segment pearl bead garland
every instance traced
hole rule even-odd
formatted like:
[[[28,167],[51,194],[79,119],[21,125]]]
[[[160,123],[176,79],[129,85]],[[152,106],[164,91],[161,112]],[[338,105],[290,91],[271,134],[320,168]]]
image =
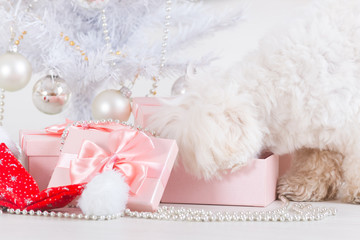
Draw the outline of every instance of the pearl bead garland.
[[[125,217],[138,218],[160,220],[194,222],[243,222],[247,221],[256,222],[288,222],[311,221],[318,221],[323,219],[326,217],[336,215],[336,209],[332,208],[316,207],[315,209],[311,204],[303,203],[295,203],[290,206],[289,201],[284,197],[280,197],[283,203],[283,206],[277,209],[265,211],[257,211],[222,212],[208,211],[203,209],[177,208],[170,206],[162,206],[155,212],[138,212],[127,209],[122,213],[107,215],[87,215],[71,213],[68,212],[40,211],[13,209],[3,209],[7,213],[21,215],[52,217],[89,220],[101,220],[99,221],[118,219],[116,218]],[[0,209],[0,215],[4,212]]]
[[[289,207],[289,202],[285,197],[280,197],[284,204],[284,206],[274,210],[254,212],[249,211],[245,212],[241,211],[237,212],[221,212],[207,211],[203,209],[195,209],[179,208],[164,206],[159,208],[157,212],[152,213],[148,212],[143,212],[131,211],[130,209],[126,209],[124,215],[127,217],[142,218],[160,220],[187,221],[196,222],[201,222],[246,221],[254,221],[265,222],[269,221],[278,222],[307,221],[316,221],[321,220],[328,216],[333,216],[336,214],[336,210],[332,208],[315,208],[310,205],[312,204],[296,203]]]
[[[69,132],[69,128],[72,126],[77,127],[85,127],[91,124],[102,125],[121,125],[126,126],[151,135],[155,137],[156,135],[156,133],[146,128],[144,129],[140,126],[136,126],[135,128],[134,124],[129,123],[125,122],[121,122],[120,120],[114,120],[110,119],[106,120],[105,119],[103,120],[94,120],[82,121],[78,121],[68,125],[63,132],[61,138],[61,144],[60,151],[62,151],[63,147],[64,144]]]
[[[50,212],[37,210],[39,211],[29,210],[31,211],[17,209],[5,208],[7,209],[0,210],[0,215],[3,214],[3,210],[6,213],[18,215],[42,216],[47,217],[56,218],[54,217],[61,218],[79,219],[88,220],[111,220],[116,219],[120,217],[123,217],[125,215],[122,213],[115,214],[109,215],[99,215],[101,216],[94,215],[90,215],[78,214],[66,212],[58,212],[52,211]]]
[[[153,77],[154,84],[153,82],[152,87],[149,91],[149,94],[146,96],[154,96],[157,94],[156,89],[157,89],[159,85],[160,77],[165,66],[167,48],[168,38],[169,29],[171,17],[170,12],[171,14],[171,6],[172,2],[171,0],[167,0],[166,3],[166,14],[164,22],[163,36],[162,41],[162,46],[160,58],[160,62],[159,66],[158,75]]]
[[[156,90],[159,85],[160,76],[162,73],[165,66],[167,47],[169,31],[170,22],[171,18],[171,7],[172,1],[170,0],[165,1],[165,7],[166,15],[164,21],[163,33],[162,40],[160,58],[159,67],[157,75],[152,77],[153,83],[148,95],[146,96],[154,96],[157,94]],[[106,10],[102,8],[101,13],[102,28],[105,44],[111,55],[122,55],[123,58],[127,56],[120,51],[114,52],[111,48],[111,38],[109,34],[108,24],[107,23]],[[130,83],[129,87],[125,87],[123,83],[121,90],[122,94],[127,97],[131,97],[131,90],[138,76],[136,76],[134,80]],[[111,60],[111,66],[115,66],[116,62]]]
[[[107,90],[103,91],[96,96],[93,100],[91,109],[93,118],[95,119],[110,118],[118,119],[122,121],[127,121],[131,114],[131,103],[130,98],[132,94],[131,88],[133,87],[139,75],[140,74],[136,74],[135,78],[134,78],[127,87],[124,83],[121,83],[121,87],[119,91],[115,90]],[[163,32],[161,50],[159,67],[157,76],[153,76],[152,79],[154,82],[150,90],[149,91],[150,95],[155,96],[157,92],[155,91],[158,86],[159,78],[162,73],[164,66],[165,66],[167,42],[171,16],[170,17],[171,7],[171,0],[166,0],[165,7],[166,13]],[[105,8],[103,8],[100,13],[100,18],[101,18],[103,34],[105,45],[108,50],[110,55],[115,55],[125,57],[127,55],[118,50],[114,52],[111,45],[111,39],[109,32]],[[110,63],[110,66],[116,66],[116,62],[114,58]]]
[[[4,118],[4,112],[5,108],[4,110],[5,100],[4,102],[5,96],[5,90],[2,88],[0,88],[0,126],[4,125],[3,124],[3,122],[2,122]]]

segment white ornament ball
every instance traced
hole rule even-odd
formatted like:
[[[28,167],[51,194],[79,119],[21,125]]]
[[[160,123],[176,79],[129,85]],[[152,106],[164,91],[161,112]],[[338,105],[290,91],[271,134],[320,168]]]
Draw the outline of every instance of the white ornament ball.
[[[70,89],[66,83],[62,78],[55,76],[47,75],[36,82],[33,88],[32,98],[33,102],[37,109],[44,113],[49,114],[57,114],[63,111],[66,106],[68,105],[70,97],[71,97],[71,93]]]
[[[31,65],[27,59],[19,53],[12,52],[8,52],[0,56],[0,87],[8,91],[16,91],[21,89],[25,87],[30,80],[31,79],[32,71]]]
[[[186,83],[187,77],[186,75],[178,78],[174,83],[171,90],[171,95],[174,96],[182,95],[186,93]]]
[[[97,10],[102,9],[106,6],[109,1],[110,0],[76,0],[77,4],[86,9],[95,9]]]
[[[111,89],[112,90],[106,90],[97,95],[94,99],[92,103],[92,112],[93,118],[98,120],[105,119],[111,119],[115,120],[126,121],[129,119],[131,112],[131,106],[130,99],[122,95],[120,91]]]

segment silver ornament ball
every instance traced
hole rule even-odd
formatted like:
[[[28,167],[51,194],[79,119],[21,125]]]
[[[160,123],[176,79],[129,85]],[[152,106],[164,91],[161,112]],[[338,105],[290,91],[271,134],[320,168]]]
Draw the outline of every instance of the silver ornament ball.
[[[129,119],[131,112],[131,106],[130,99],[122,95],[120,91],[111,89],[110,90],[106,90],[97,95],[94,99],[92,103],[92,112],[93,118],[98,120],[105,119],[111,119],[115,120],[126,121]]]
[[[187,77],[186,75],[178,78],[174,83],[171,90],[171,95],[174,96],[182,95],[186,93],[186,83]]]
[[[32,98],[33,102],[37,109],[44,113],[49,114],[57,114],[63,111],[68,104],[69,100],[71,96],[71,92],[69,87],[63,79],[57,76],[47,75],[36,82],[33,88]]]
[[[31,78],[32,72],[31,64],[29,62],[25,57],[18,53],[14,52],[7,52],[0,56],[0,87],[8,91],[15,91],[19,90],[23,88],[27,85]]]

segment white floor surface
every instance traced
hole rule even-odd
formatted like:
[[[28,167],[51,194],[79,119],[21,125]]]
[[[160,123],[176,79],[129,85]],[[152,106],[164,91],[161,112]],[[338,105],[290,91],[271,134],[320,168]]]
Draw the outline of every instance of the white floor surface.
[[[107,221],[90,221],[45,217],[2,214],[0,217],[0,240],[20,239],[39,240],[55,240],[59,239],[63,240],[78,239],[136,239],[177,240],[204,239],[208,240],[213,239],[266,239],[270,240],[275,239],[308,240],[329,239],[359,239],[360,233],[360,206],[335,202],[322,202],[320,203],[311,203],[315,206],[334,207],[338,210],[336,216],[332,216],[320,221],[308,222],[203,222],[185,222],[163,221],[143,219],[123,218]],[[212,209],[218,211],[245,211],[248,209],[241,207],[207,206],[197,206],[183,205],[188,207]],[[273,209],[281,205],[280,202],[275,202],[265,209],[265,210]],[[257,211],[264,210],[263,208],[249,208],[250,211]]]

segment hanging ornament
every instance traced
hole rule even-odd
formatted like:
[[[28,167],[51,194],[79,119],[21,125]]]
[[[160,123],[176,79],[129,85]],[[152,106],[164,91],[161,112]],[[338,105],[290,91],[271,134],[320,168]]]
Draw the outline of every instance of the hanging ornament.
[[[37,109],[44,113],[49,114],[57,114],[63,111],[67,105],[71,96],[71,92],[69,87],[63,79],[55,75],[55,76],[51,74],[44,77],[37,81],[33,88],[32,98],[33,102]]]
[[[171,89],[171,95],[174,96],[182,95],[186,93],[186,89],[187,75],[186,75],[179,77],[174,83]]]
[[[96,10],[102,9],[106,6],[109,1],[110,0],[76,0],[76,3],[80,6],[86,9],[98,9]]]
[[[94,99],[92,103],[92,112],[93,118],[98,120],[105,119],[111,119],[115,120],[126,121],[129,119],[131,112],[131,106],[130,99],[122,94],[120,90],[109,89],[111,90],[106,90],[97,95]]]
[[[32,71],[31,65],[27,59],[23,56],[15,51],[9,51],[4,54],[0,56],[0,87],[8,91],[16,91],[21,89],[25,87],[30,80],[31,79]]]

